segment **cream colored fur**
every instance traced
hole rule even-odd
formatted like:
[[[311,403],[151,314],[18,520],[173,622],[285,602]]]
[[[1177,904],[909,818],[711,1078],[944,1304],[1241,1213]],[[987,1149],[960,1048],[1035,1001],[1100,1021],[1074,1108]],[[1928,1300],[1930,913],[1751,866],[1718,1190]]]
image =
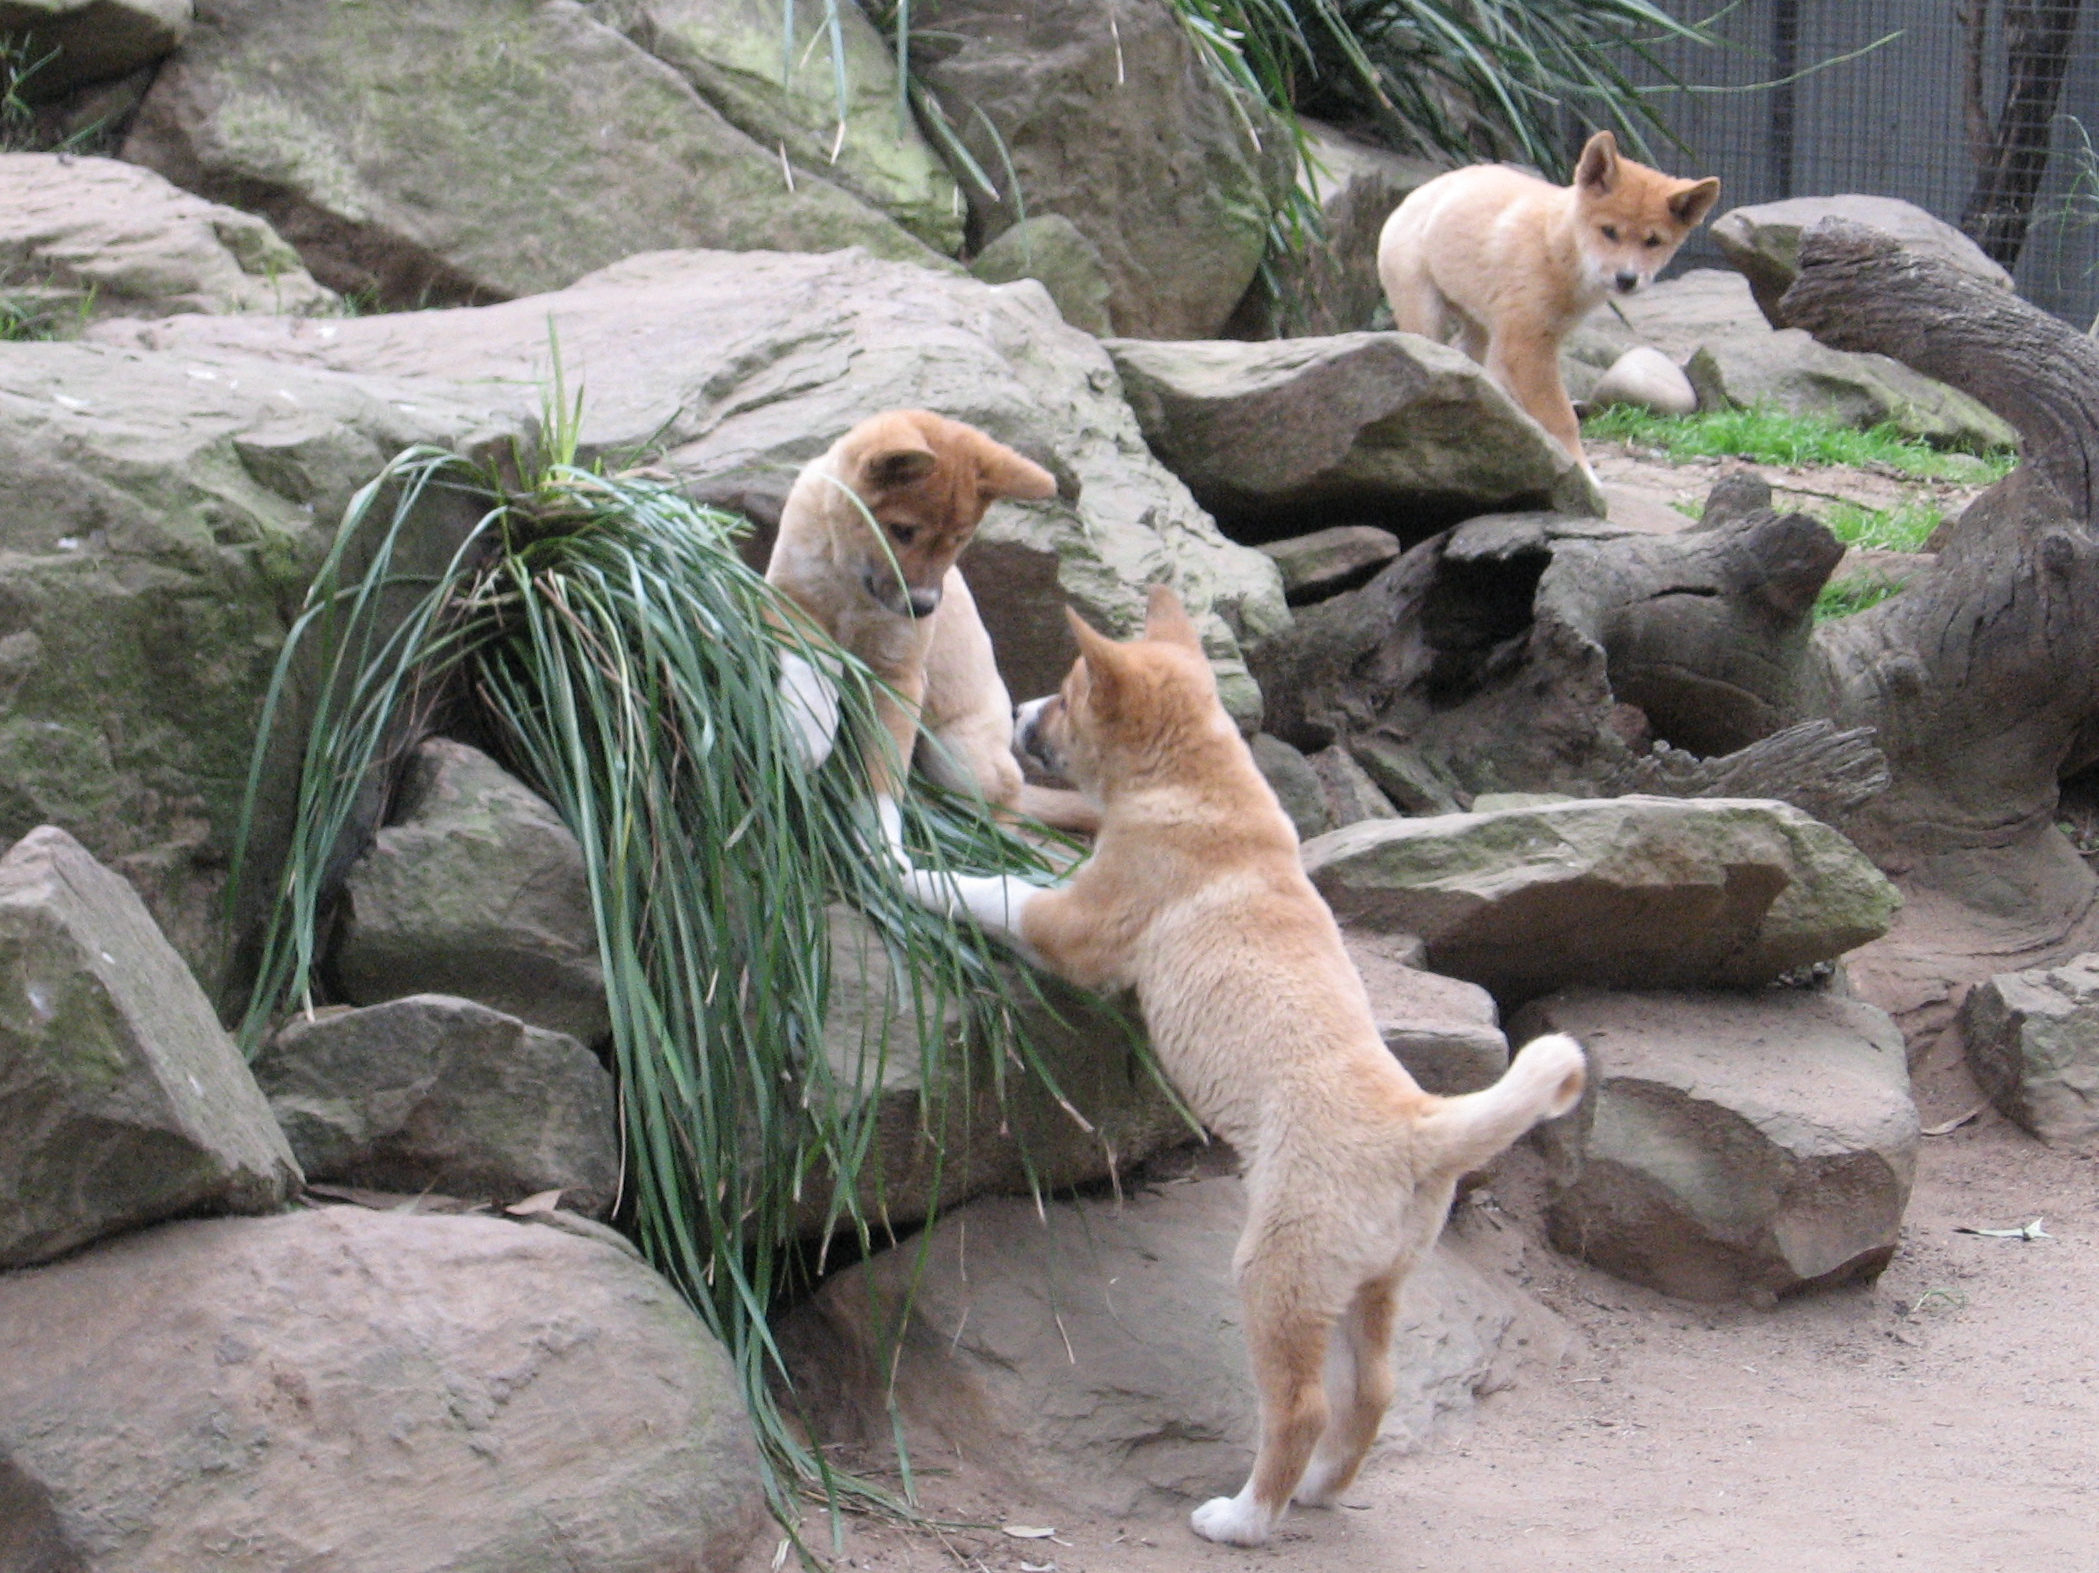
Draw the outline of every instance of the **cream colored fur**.
[[[1171,590],[1156,588],[1143,641],[1116,645],[1072,618],[1083,654],[1057,697],[1024,714],[1022,743],[1076,782],[1101,810],[1095,854],[1064,887],[1043,890],[1012,879],[910,875],[917,896],[1005,932],[1045,967],[1095,990],[1134,988],[1162,1066],[1203,1123],[1233,1144],[1243,1163],[1250,1212],[1235,1260],[1260,1403],[1259,1455],[1243,1491],[1197,1508],[1191,1525],[1202,1537],[1246,1546],[1265,1542],[1290,1501],[1329,1506],[1354,1478],[1393,1393],[1389,1347],[1400,1284],[1440,1231],[1458,1176],[1489,1161],[1539,1119],[1566,1112],[1579,1097],[1585,1072],[1581,1048],[1563,1035],[1533,1041],[1494,1088],[1454,1099],[1425,1094],[1386,1048],[1331,913],[1302,871],[1296,835],[1222,705],[1194,629]]]
[[[1718,179],[1680,180],[1621,156],[1611,133],[1603,130],[1586,144],[1571,185],[1563,188],[1506,165],[1476,165],[1436,177],[1408,196],[1389,218],[1381,234],[1377,268],[1398,329],[1458,345],[1586,467],[1577,421],[1559,371],[1559,347],[1572,328],[1611,293],[1629,294],[1651,281],[1718,200]]]
[[[1012,751],[1012,706],[976,605],[956,563],[992,502],[1003,497],[1049,499],[1058,488],[1047,470],[968,426],[922,410],[880,414],[856,425],[800,473],[787,499],[766,574],[818,627],[874,670],[898,697],[880,704],[894,754],[870,762],[870,778],[888,824],[910,762],[953,787],[978,790],[993,804],[1068,829],[1091,830],[1096,816],[1078,795],[1029,785]],[[821,675],[798,658],[787,660],[782,691],[800,721],[811,762],[822,763],[837,725],[836,703]]]

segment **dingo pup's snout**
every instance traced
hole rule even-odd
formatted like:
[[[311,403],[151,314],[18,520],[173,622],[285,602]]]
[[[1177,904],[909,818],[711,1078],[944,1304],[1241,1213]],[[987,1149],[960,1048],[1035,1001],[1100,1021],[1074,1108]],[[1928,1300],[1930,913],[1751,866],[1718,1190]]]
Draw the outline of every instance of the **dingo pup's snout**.
[[[920,620],[931,616],[939,607],[942,596],[941,586],[920,587],[907,585],[898,580],[886,563],[865,570],[861,582],[870,597],[880,605],[897,616]]]
[[[1636,291],[1642,282],[1641,275],[1634,271],[1620,270],[1614,276],[1613,283],[1619,293],[1630,294]]]
[[[1059,695],[1050,695],[1027,702],[1017,707],[1015,714],[1015,746],[1018,752],[1048,773],[1062,776],[1064,762],[1041,724],[1044,712],[1059,699]]]

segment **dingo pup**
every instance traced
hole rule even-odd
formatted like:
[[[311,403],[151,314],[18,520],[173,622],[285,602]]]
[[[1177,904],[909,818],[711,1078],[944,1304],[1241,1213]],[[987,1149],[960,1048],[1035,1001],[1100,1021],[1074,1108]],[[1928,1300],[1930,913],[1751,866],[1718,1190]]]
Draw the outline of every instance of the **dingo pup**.
[[[893,847],[900,836],[896,803],[922,727],[938,746],[916,750],[919,768],[951,788],[980,791],[988,802],[1065,829],[1091,831],[1098,818],[1078,794],[1028,785],[1012,750],[1013,703],[995,665],[992,646],[956,562],[992,502],[1003,497],[1042,499],[1056,496],[1057,483],[1046,470],[973,428],[929,412],[903,409],[862,420],[801,472],[787,498],[765,576],[834,640],[869,666],[895,692],[880,701],[881,718],[895,745],[895,755],[871,761],[870,776],[881,820]],[[812,768],[828,756],[837,725],[837,703],[826,679],[799,656],[783,656],[782,686]]]
[[[1023,708],[1021,744],[1080,787],[1102,814],[1096,850],[1066,886],[1041,889],[1012,878],[911,874],[916,898],[1002,931],[1049,970],[1095,990],[1133,987],[1164,1070],[1200,1118],[1235,1147],[1244,1166],[1250,1213],[1234,1259],[1260,1402],[1258,1457],[1242,1492],[1198,1507],[1190,1520],[1197,1535],[1244,1546],[1265,1542],[1290,1501],[1330,1506],[1355,1477],[1394,1391],[1388,1348],[1400,1284],[1440,1231],[1459,1176],[1488,1162],[1536,1122],[1573,1108],[1585,1081],[1585,1056],[1572,1038],[1556,1034],[1529,1043],[1495,1087],[1452,1099],[1425,1094],[1385,1046],[1332,914],[1302,871],[1296,835],[1219,700],[1195,630],[1171,589],[1153,588],[1144,639],[1119,645],[1070,616],[1083,653],[1057,695]]]
[[[1612,132],[1599,130],[1584,146],[1571,187],[1561,188],[1506,165],[1478,165],[1442,174],[1410,194],[1388,219],[1379,240],[1378,271],[1398,329],[1447,342],[1455,332],[1459,347],[1587,468],[1576,418],[1561,380],[1558,349],[1570,330],[1613,291],[1628,295],[1653,278],[1713,207],[1720,190],[1718,179],[1679,180],[1620,155]]]

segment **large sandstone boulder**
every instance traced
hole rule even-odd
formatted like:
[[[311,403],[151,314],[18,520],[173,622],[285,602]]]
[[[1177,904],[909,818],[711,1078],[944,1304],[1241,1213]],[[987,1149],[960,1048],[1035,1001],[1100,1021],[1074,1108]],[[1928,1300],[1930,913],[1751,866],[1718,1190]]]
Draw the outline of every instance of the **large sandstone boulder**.
[[[1110,1180],[1168,1146],[1196,1139],[1198,1132],[1141,1063],[1135,1017],[1120,1017],[1046,975],[1023,979],[1017,964],[1005,964],[1008,997],[1019,1001],[1020,1029],[1057,1090],[1031,1071],[995,1064],[959,1002],[927,1000],[901,972],[865,919],[845,907],[830,909],[830,1000],[823,1047],[832,1084],[878,1100],[872,1161],[863,1168],[858,1199],[865,1214],[901,1226],[987,1193],[1026,1195]],[[804,1193],[801,1224],[813,1232],[828,1219],[830,1192],[814,1183]],[[923,1019],[937,1009],[938,1064],[927,1064],[917,1053]]]
[[[687,1573],[733,1567],[768,1520],[759,1468],[733,1367],[700,1322],[659,1277],[621,1251],[558,1231],[483,1218],[412,1216],[341,1207],[272,1219],[189,1222],[160,1227],[56,1265],[0,1278],[0,1549],[32,1548],[9,1568],[125,1573],[240,1566],[350,1573],[549,1567],[625,1573]]]
[[[1508,1068],[1511,1047],[1499,1026],[1499,1013],[1493,997],[1478,985],[1423,970],[1418,961],[1420,943],[1415,936],[1344,929],[1343,936],[1348,955],[1365,986],[1382,1040],[1425,1091],[1451,1097],[1493,1085]]]
[[[1307,143],[1298,173],[1298,188],[1321,211],[1323,231],[1271,260],[1260,282],[1248,293],[1224,333],[1231,338],[1283,338],[1339,334],[1371,329],[1386,299],[1376,269],[1377,249],[1385,222],[1405,198],[1442,171],[1439,165],[1357,140],[1332,127],[1309,119],[1301,121]]]
[[[891,1439],[885,1378],[894,1371],[894,1397],[916,1459],[961,1454],[1031,1490],[1121,1515],[1155,1501],[1237,1490],[1252,1456],[1256,1403],[1231,1263],[1246,1211],[1238,1179],[1215,1176],[1114,1200],[1049,1203],[1042,1218],[1028,1201],[983,1201],[941,1219],[921,1258],[917,1241],[835,1275],[781,1330],[798,1386],[831,1433],[886,1443]],[[1550,1321],[1445,1242],[1428,1254],[1406,1286],[1393,1348],[1397,1393],[1381,1434],[1387,1445],[1416,1447],[1500,1377],[1504,1342]],[[917,1296],[897,1347],[887,1342],[907,1284]]]
[[[2001,974],[1973,986],[1962,1005],[1960,1023],[1969,1064],[1976,1079],[2000,1110],[2043,1141],[2085,1150],[2099,1150],[2099,954],[2085,954],[2061,966]]]
[[[1804,197],[1735,208],[1712,222],[1711,234],[1726,260],[1746,277],[1760,309],[1773,327],[1786,327],[1778,302],[1798,275],[1798,258],[1802,233],[1824,218],[1836,217],[1871,226],[1896,237],[1905,248],[1940,258],[1967,273],[2009,290],[2015,287],[2011,276],[1962,231],[1909,202],[1886,196],[1844,194]]]
[[[136,886],[171,941],[213,993],[225,975],[223,888],[256,729],[277,652],[349,498],[395,453],[420,441],[484,452],[530,431],[532,396],[351,376],[194,350],[178,358],[79,344],[0,344],[0,471],[9,481],[0,544],[0,837],[16,837],[43,823],[61,825]],[[285,746],[267,762],[257,824],[257,870],[264,890],[283,838],[310,702],[311,668],[303,668],[279,715]],[[399,569],[410,576],[441,565],[477,516],[470,500],[430,491],[411,520]]]
[[[1413,542],[1468,516],[1509,508],[1553,506],[1570,513],[1596,513],[1601,507],[1579,465],[1463,353],[1412,334],[1356,333],[1261,343],[1107,341],[1131,405],[1153,450],[1236,540],[1272,540],[1335,524],[1371,523]]]
[[[164,316],[179,312],[320,314],[335,310],[339,299],[312,279],[293,250],[263,219],[186,193],[150,171],[112,159],[20,153],[0,155],[0,276],[13,294],[23,286],[64,298],[76,316]]]
[[[187,44],[164,68],[129,130],[122,154],[191,190],[268,216],[325,284],[400,305],[507,298],[558,287],[629,254],[675,246],[822,251],[857,243],[889,257],[936,258],[892,220],[812,171],[786,179],[777,147],[759,145],[702,99],[678,72],[571,0],[459,0],[436,6],[407,1],[205,0]]]
[[[192,0],[0,0],[0,36],[14,40],[29,61],[45,61],[24,86],[24,95],[33,103],[55,98],[79,86],[119,77],[165,56],[185,40],[193,19]]]
[[[961,246],[963,207],[949,171],[908,116],[899,118],[896,60],[860,5],[782,7],[779,0],[599,0],[593,11],[673,68],[718,112],[762,149],[781,149],[799,174],[826,179],[889,216],[936,251],[950,256]]]
[[[1065,323],[1100,337],[1111,333],[1110,288],[1105,262],[1098,246],[1062,214],[1034,215],[1006,230],[982,249],[969,265],[972,275],[994,285],[1032,279],[1043,285]]]
[[[1899,902],[1893,885],[1840,834],[1783,802],[1627,796],[1423,818],[1366,821],[1317,838],[1302,849],[1307,873],[1343,921],[1420,936],[1433,970],[1481,984],[1506,1001],[1580,983],[1637,988],[1755,986],[1808,963],[1837,956],[1886,932]]]
[[[910,11],[916,42],[911,63],[986,179],[958,171],[970,212],[971,245],[980,250],[1027,215],[1058,214],[1070,220],[1100,251],[1109,284],[1108,308],[1116,333],[1146,338],[1206,338],[1218,332],[1251,285],[1267,244],[1268,227],[1294,176],[1292,140],[1258,101],[1221,84],[1174,5],[1159,0],[917,0]]]
[[[200,988],[130,887],[61,830],[44,827],[24,837],[0,860],[0,992],[9,1003],[0,1018],[0,1268],[50,1259],[107,1234],[187,1212],[271,1212],[301,1184],[300,1172],[262,1094]]]
[[[1967,449],[2013,446],[2019,440],[2013,427],[1975,400],[1888,357],[1830,350],[1800,329],[1714,336],[1703,343],[1684,367],[1702,409],[1764,407],[1795,416],[1811,416],[1861,428],[1888,423],[1910,436]]]
[[[1538,1130],[1556,1186],[1550,1224],[1555,1245],[1634,1281],[1695,1301],[1768,1300],[1794,1290],[1876,1276],[1893,1256],[1914,1173],[1918,1131],[1901,1032],[1884,1013],[1859,1002],[1803,989],[1743,994],[1567,994],[1536,1001],[1513,1024],[1519,1037],[1555,1030],[1578,1037],[1590,1057],[1589,1087],[1576,1111]]]
[[[382,1005],[293,1017],[257,1057],[253,1071],[307,1178],[412,1194],[432,1191],[462,1199],[508,1204],[548,1190],[561,1190],[563,1206],[582,1215],[605,1218],[616,1201],[620,1159],[613,1079],[592,1053],[569,1035],[543,1030],[469,1000],[420,993]]]
[[[1144,584],[1170,578],[1195,614],[1233,714],[1251,723],[1260,703],[1239,654],[1240,641],[1266,638],[1289,623],[1273,563],[1224,539],[1181,484],[1149,453],[1106,352],[1090,336],[1064,325],[1035,283],[995,287],[847,252],[823,257],[690,252],[633,258],[553,295],[472,310],[369,317],[332,325],[188,318],[125,330],[131,341],[190,353],[235,351],[296,363],[452,380],[478,390],[497,384],[528,389],[548,378],[550,324],[571,386],[585,389],[583,441],[600,452],[650,451],[698,497],[745,511],[769,528],[798,469],[863,417],[893,407],[927,407],[967,422],[1047,464],[1061,483],[1057,501],[996,505],[962,563],[1016,700],[1052,692],[1076,655],[1062,603],[1121,636],[1142,626]]]
[[[365,1006],[420,993],[459,996],[591,1044],[611,1031],[594,916],[581,847],[551,806],[477,748],[435,737],[418,746],[398,789],[392,820],[348,871],[331,975],[342,998]]]

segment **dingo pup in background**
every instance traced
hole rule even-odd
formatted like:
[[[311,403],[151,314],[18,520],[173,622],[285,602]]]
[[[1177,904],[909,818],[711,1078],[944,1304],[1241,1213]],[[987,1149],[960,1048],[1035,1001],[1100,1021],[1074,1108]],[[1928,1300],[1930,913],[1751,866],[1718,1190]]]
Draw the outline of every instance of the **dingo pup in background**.
[[[1537,1121],[1573,1108],[1585,1083],[1584,1053],[1564,1034],[1532,1041],[1493,1088],[1451,1099],[1425,1094],[1382,1043],[1367,996],[1330,911],[1302,871],[1296,834],[1223,706],[1195,630],[1171,589],[1153,588],[1144,639],[1118,645],[1068,613],[1083,653],[1057,695],[1022,708],[1021,744],[1095,802],[1102,818],[1094,855],[1065,886],[1042,889],[1013,878],[912,873],[917,899],[1000,930],[1049,970],[1097,991],[1134,987],[1162,1068],[1200,1118],[1239,1153],[1250,1211],[1234,1260],[1260,1402],[1258,1457],[1243,1491],[1196,1508],[1191,1527],[1202,1537],[1244,1546],[1265,1542],[1290,1501],[1330,1506],[1355,1477],[1393,1393],[1389,1349],[1400,1283],[1440,1232],[1459,1176],[1490,1161]]]
[[[929,776],[956,789],[978,791],[994,806],[1036,817],[1059,828],[1090,832],[1097,818],[1079,794],[1027,784],[1012,750],[1013,703],[995,665],[992,645],[956,563],[992,502],[1005,498],[1054,498],[1058,486],[1048,471],[975,429],[925,410],[881,413],[856,425],[800,473],[786,501],[765,576],[834,640],[869,666],[895,693],[880,700],[881,718],[895,745],[894,757],[871,761],[870,778],[890,844],[899,842],[898,798],[913,758]],[[837,701],[826,679],[798,655],[783,655],[782,685],[813,769],[829,754],[838,721]],[[937,746],[917,748],[921,726]]]
[[[1651,281],[1713,207],[1721,186],[1716,178],[1690,180],[1674,178],[1620,155],[1612,132],[1598,131],[1583,148],[1571,187],[1562,188],[1507,165],[1478,165],[1446,173],[1418,188],[1392,213],[1381,234],[1377,268],[1398,329],[1457,344],[1586,468],[1577,420],[1561,380],[1558,349],[1571,329],[1611,293],[1629,294]]]

